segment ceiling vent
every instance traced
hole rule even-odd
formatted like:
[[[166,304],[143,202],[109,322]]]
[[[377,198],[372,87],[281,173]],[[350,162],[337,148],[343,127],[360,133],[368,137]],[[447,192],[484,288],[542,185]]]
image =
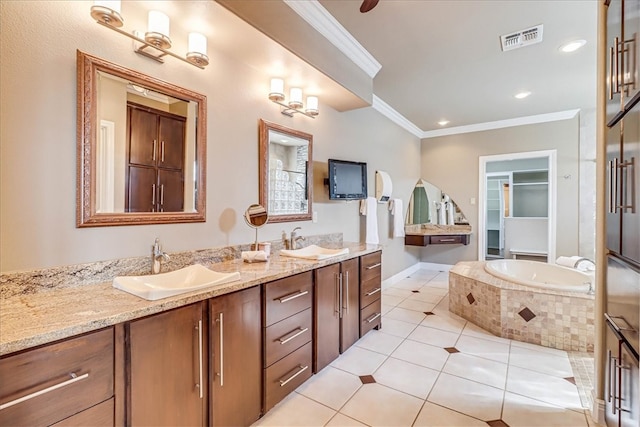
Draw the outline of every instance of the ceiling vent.
[[[542,24],[510,34],[500,36],[502,51],[506,51],[515,49],[538,43],[542,41],[543,33],[543,25]]]

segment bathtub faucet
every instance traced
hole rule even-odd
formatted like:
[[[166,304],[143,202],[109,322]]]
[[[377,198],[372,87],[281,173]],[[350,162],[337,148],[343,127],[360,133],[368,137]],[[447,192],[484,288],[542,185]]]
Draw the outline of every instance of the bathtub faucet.
[[[596,266],[594,261],[591,260],[586,258],[579,258],[575,263],[573,267],[574,268],[578,269],[578,266],[583,263],[588,263],[588,264],[585,268],[586,271],[594,271]]]

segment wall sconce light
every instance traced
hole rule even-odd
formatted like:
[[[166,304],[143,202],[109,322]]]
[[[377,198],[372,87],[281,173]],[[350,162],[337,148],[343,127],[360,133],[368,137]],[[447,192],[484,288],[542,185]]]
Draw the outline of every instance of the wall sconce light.
[[[150,11],[148,17],[148,27],[143,39],[137,30],[130,33],[119,28],[125,23],[120,13],[121,5],[121,0],[95,0],[91,10],[91,15],[97,23],[134,40],[140,45],[134,48],[135,52],[161,63],[165,62],[163,57],[168,55],[202,69],[209,64],[209,59],[206,54],[207,48],[207,40],[204,35],[197,33],[190,33],[188,37],[188,51],[185,58],[168,50],[171,46],[171,40],[169,36],[170,21],[168,16],[158,11]]]
[[[281,106],[281,113],[290,117],[292,117],[295,113],[299,113],[311,118],[315,118],[319,114],[318,105],[318,98],[314,96],[308,96],[307,99],[306,108],[303,109],[304,104],[303,103],[302,89],[298,88],[291,88],[289,101],[285,104],[284,87],[284,80],[277,78],[271,79],[270,92],[268,98],[273,102]]]

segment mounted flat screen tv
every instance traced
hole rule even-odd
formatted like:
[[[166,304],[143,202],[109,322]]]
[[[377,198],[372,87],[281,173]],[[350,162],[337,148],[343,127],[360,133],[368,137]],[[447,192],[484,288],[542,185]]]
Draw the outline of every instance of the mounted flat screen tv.
[[[367,196],[367,163],[348,161],[342,160],[328,159],[328,168],[329,176],[328,180],[329,192],[329,199],[334,200],[354,200],[365,199]]]

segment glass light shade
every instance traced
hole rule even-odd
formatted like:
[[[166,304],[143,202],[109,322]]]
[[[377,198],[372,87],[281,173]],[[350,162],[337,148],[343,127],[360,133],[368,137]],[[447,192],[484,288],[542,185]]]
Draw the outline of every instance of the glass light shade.
[[[279,102],[284,100],[284,81],[279,78],[272,78],[270,84],[270,88],[269,99],[273,101],[277,101]]]
[[[188,51],[186,57],[188,61],[192,63],[201,67],[208,65],[209,61],[207,54],[207,40],[205,36],[199,33],[192,32],[188,34]]]
[[[305,112],[310,115],[314,116],[318,115],[319,111],[318,110],[318,98],[314,96],[308,96],[306,100],[306,107]]]
[[[121,0],[96,0],[91,8],[91,15],[96,21],[115,27],[121,27],[123,24],[123,19],[120,14],[121,10]]]
[[[150,11],[148,15],[148,27],[147,32],[145,35],[145,40],[152,45],[166,49],[170,48],[171,44],[169,35],[170,23],[169,17],[165,14],[159,11]]]
[[[302,90],[299,88],[291,88],[290,93],[290,99],[288,104],[289,106],[290,107],[295,109],[300,108],[303,106],[302,99]]]

